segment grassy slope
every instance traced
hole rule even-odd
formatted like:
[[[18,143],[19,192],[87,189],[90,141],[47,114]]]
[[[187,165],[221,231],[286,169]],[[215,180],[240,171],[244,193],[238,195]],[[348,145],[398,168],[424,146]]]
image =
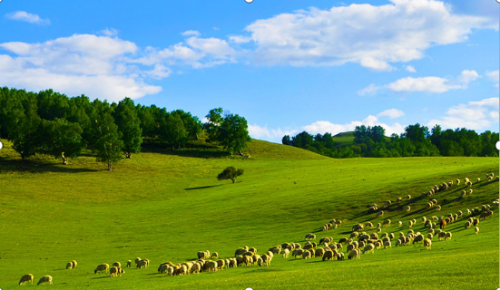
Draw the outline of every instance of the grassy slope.
[[[26,273],[33,273],[36,280],[47,273],[54,277],[54,289],[163,289],[173,287],[180,289],[243,289],[251,285],[255,289],[319,289],[344,288],[369,289],[380,288],[438,289],[452,285],[457,289],[494,289],[498,283],[498,211],[496,207],[494,218],[480,223],[480,235],[474,235],[472,230],[462,230],[464,221],[460,221],[446,229],[454,234],[452,241],[440,242],[435,237],[432,251],[428,251],[419,246],[399,247],[364,255],[358,261],[320,262],[318,258],[310,260],[275,258],[269,268],[250,267],[225,270],[219,273],[205,273],[183,277],[169,277],[155,273],[160,262],[181,262],[194,259],[198,250],[217,251],[221,257],[231,257],[237,247],[246,245],[258,247],[259,253],[282,242],[301,241],[306,233],[317,231],[332,218],[342,218],[344,226],[328,232],[317,232],[318,237],[333,236],[335,240],[347,235],[352,224],[369,220],[375,223],[382,221],[366,213],[367,205],[409,194],[415,197],[435,184],[466,176],[474,180],[490,172],[498,174],[499,162],[494,158],[467,158],[328,159],[301,149],[254,140],[247,151],[252,157],[204,158],[183,157],[159,153],[142,153],[118,165],[113,173],[105,172],[106,166],[97,163],[90,157],[79,158],[66,167],[49,160],[37,159],[26,164],[17,161],[14,165],[6,161],[17,157],[9,147],[0,151],[0,207],[0,288],[15,289],[19,278]],[[439,213],[425,207],[428,198],[421,200],[417,198],[386,209],[386,216],[394,220],[389,232],[408,231],[407,224],[400,230],[395,221],[449,213],[487,203],[498,197],[498,182],[482,182],[473,186],[474,194],[462,200],[455,200],[463,185],[438,194],[434,198],[454,200]],[[138,256],[152,260],[152,268],[144,270],[129,269],[121,278],[112,279],[104,275],[93,275],[96,264],[133,259]],[[245,169],[245,174],[235,184],[217,181],[215,177],[224,168],[231,165]],[[72,259],[79,261],[75,270],[62,269]],[[412,206],[412,213],[406,214],[400,208],[408,203]],[[415,229],[423,231],[421,221]]]

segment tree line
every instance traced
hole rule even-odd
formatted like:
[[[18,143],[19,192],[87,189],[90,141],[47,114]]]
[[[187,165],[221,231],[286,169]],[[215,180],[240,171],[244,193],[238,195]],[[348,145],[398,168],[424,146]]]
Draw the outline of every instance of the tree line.
[[[92,101],[85,95],[70,98],[50,89],[37,93],[3,87],[0,91],[0,137],[10,140],[13,144],[13,148],[24,160],[36,154],[43,154],[62,159],[63,164],[67,165],[67,158],[77,158],[85,148],[93,151],[98,161],[107,163],[109,172],[112,170],[112,165],[124,158],[131,158],[132,154],[139,153],[144,140],[159,143],[173,149],[184,147],[188,142],[199,139],[203,131],[207,132],[209,142],[221,146],[230,153],[239,152],[246,147],[246,142],[250,141],[246,119],[236,114],[223,113],[223,108],[212,109],[207,116],[208,121],[204,124],[195,116],[182,110],[167,112],[166,108],[160,108],[154,105],[146,106],[134,103],[130,98],[125,98],[117,103],[110,103],[96,99]]]
[[[462,128],[442,130],[440,125],[434,126],[430,132],[428,127],[418,124],[406,126],[404,132],[399,135],[393,134],[389,137],[385,137],[385,129],[380,126],[357,126],[353,133],[354,139],[352,144],[346,145],[338,144],[330,133],[312,135],[304,131],[293,137],[286,135],[282,138],[282,144],[303,148],[327,156],[335,158],[368,157],[400,157],[423,156],[496,156],[500,155],[494,144],[499,141],[499,133],[488,131],[479,134],[472,130]]]

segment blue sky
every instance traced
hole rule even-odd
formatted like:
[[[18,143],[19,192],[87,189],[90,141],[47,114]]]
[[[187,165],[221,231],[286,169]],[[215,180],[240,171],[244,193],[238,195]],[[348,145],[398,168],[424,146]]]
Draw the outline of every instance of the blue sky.
[[[0,4],[0,86],[37,91],[50,88],[70,96],[84,94],[90,97],[116,102],[128,95],[138,103],[188,111],[202,119],[212,108],[220,107],[246,117],[251,137],[277,142],[286,134],[294,135],[304,130],[314,134],[329,132],[333,134],[354,129],[356,125],[380,125],[386,128],[386,134],[401,133],[407,125],[418,123],[431,127],[438,123],[445,128],[464,127],[482,132],[486,130],[498,131],[499,93],[499,4],[494,0],[402,0],[382,1],[256,0],[248,5],[244,0],[124,1],[66,1],[2,0]]]

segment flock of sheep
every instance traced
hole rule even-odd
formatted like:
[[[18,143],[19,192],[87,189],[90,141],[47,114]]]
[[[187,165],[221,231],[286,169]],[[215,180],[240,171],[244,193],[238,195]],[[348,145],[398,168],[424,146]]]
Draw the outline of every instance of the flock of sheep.
[[[343,261],[346,254],[349,260],[360,258],[361,254],[368,252],[374,253],[376,249],[391,248],[396,235],[387,232],[381,233],[383,228],[391,225],[391,219],[386,219],[378,223],[376,229],[373,233],[368,234],[363,230],[375,228],[372,222],[357,223],[352,226],[350,236],[340,238],[338,242],[334,242],[333,237],[324,237],[320,239],[318,244],[312,241],[317,239],[315,234],[310,233],[305,236],[306,241],[304,245],[297,243],[285,243],[270,248],[262,255],[257,254],[257,248],[244,247],[236,249],[234,257],[221,259],[216,251],[211,254],[209,250],[197,252],[197,261],[174,264],[170,262],[161,263],[158,268],[158,273],[164,273],[171,276],[194,274],[205,272],[213,272],[229,268],[254,265],[269,266],[274,256],[279,254],[286,260],[290,255],[295,258],[300,257],[307,259],[316,257],[326,261],[336,260]],[[469,215],[465,223],[466,230],[474,225],[475,233],[479,233],[478,225],[481,219],[485,219],[494,215],[490,205],[482,205],[481,208],[467,209],[465,215],[461,210],[441,217],[433,216],[429,219],[423,215],[422,219],[423,229],[427,229],[425,233],[415,232],[412,228],[406,233],[400,232],[394,246],[404,246],[410,244],[422,243],[427,249],[431,249],[433,238],[437,235],[439,240],[448,240],[452,239],[452,233],[444,231],[445,227]],[[112,277],[117,277],[124,273],[120,262],[115,262],[110,266],[106,263],[98,265],[94,270],[94,274],[106,272]],[[439,186],[435,185],[429,191],[422,194],[423,197],[434,196],[437,192],[445,190],[453,186],[454,181],[444,183]],[[342,221],[333,219],[323,226],[323,232],[342,225]],[[150,260],[137,257],[135,261],[136,268],[149,268]],[[27,274],[20,279],[19,286],[28,283],[33,284],[35,277],[31,274]],[[378,205],[374,204],[370,206],[369,212],[375,212],[377,217],[383,217],[385,211],[379,210]],[[42,276],[37,285],[44,283],[53,284],[51,275]],[[428,202],[428,207],[436,207],[437,211],[441,209],[436,198]],[[66,269],[74,269],[78,264],[74,260],[66,264]],[[413,219],[408,221],[409,229],[417,225],[417,220]],[[463,182],[467,187],[472,187],[472,182],[466,177]],[[494,179],[494,173],[489,173],[486,178],[489,182]],[[388,208],[393,202],[389,200],[384,202],[384,209]],[[499,200],[495,199],[492,203],[499,207]],[[128,259],[126,267],[131,267],[132,261]],[[411,211],[411,206],[404,207],[404,211]],[[402,202],[403,198],[398,196],[396,203]],[[399,228],[403,226],[403,221],[398,221]],[[456,179],[455,184],[460,185],[460,179]],[[409,194],[406,199],[412,200]],[[479,218],[471,217],[479,214]],[[462,189],[461,196],[464,192],[468,193]],[[468,194],[472,194],[472,188]]]

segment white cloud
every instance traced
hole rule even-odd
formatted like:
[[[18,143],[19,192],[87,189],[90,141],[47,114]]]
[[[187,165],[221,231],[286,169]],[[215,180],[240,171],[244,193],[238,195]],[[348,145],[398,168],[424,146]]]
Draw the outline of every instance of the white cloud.
[[[369,86],[357,92],[359,96],[360,95],[363,96],[369,94],[367,95],[372,95],[376,93],[377,91],[381,89],[381,87],[377,86],[374,84],[370,84]]]
[[[303,127],[304,130],[313,135],[318,134],[330,133],[333,135],[343,132],[354,131],[357,126],[365,125],[366,126],[382,126],[385,130],[385,135],[388,136],[392,135],[393,133],[400,134],[404,132],[404,127],[397,122],[391,125],[379,122],[378,118],[374,116],[370,115],[361,121],[353,121],[349,123],[345,124],[335,124],[328,121],[318,121],[312,124]]]
[[[189,30],[184,32],[181,35],[186,37],[193,36],[197,37],[201,35],[199,31],[191,30]]]
[[[7,18],[13,20],[22,21],[35,24],[42,25],[46,25],[50,24],[50,20],[48,19],[44,19],[40,18],[37,14],[33,14],[23,11],[17,11],[15,12],[9,13],[4,16]]]
[[[495,70],[497,71],[488,71],[487,70],[486,75],[491,81],[495,82],[495,85],[498,89],[499,85],[499,70]]]
[[[417,92],[438,93],[442,93],[456,89],[467,89],[470,82],[474,81],[480,77],[476,71],[472,70],[464,70],[459,76],[454,79],[449,79],[431,76],[432,77],[419,77],[421,78],[406,77],[395,81],[389,84],[383,86],[379,86],[372,84],[358,92],[359,95],[373,94],[382,89],[388,89],[397,92]]]
[[[109,37],[113,37],[118,35],[118,31],[116,29],[112,28],[107,28],[105,29],[100,31],[100,33],[104,35]]]
[[[400,110],[394,109],[388,109],[378,114],[377,117],[381,117],[386,116],[392,118],[397,118],[403,116],[404,116],[404,112]]]
[[[499,109],[499,98],[490,98],[488,99],[484,99],[480,101],[472,101],[467,104],[461,104],[452,107],[447,110],[446,115],[438,119],[434,119],[428,122],[427,126],[431,128],[438,123],[442,127],[452,129],[464,127],[468,129],[479,130],[487,129],[494,123],[498,123]]]
[[[416,73],[417,72],[415,68],[412,66],[405,66],[405,70],[412,73]]]
[[[156,79],[166,77],[171,72],[165,66],[157,65],[151,70],[147,70],[130,63],[127,57],[135,55],[139,50],[135,43],[115,38],[85,34],[76,34],[69,37],[63,37],[41,43],[31,43],[16,42],[0,43],[0,48],[9,51],[11,55],[0,54],[0,74],[2,78],[2,85],[35,91],[44,90],[50,88],[70,96],[85,94],[92,98],[106,99],[110,101],[118,101],[127,96],[131,98],[137,98],[150,94],[161,92],[161,87],[149,85],[144,81],[143,77]]]
[[[437,77],[424,77],[418,78],[406,77],[389,84],[386,87],[393,91],[400,92],[422,92],[441,93],[446,92],[452,89],[458,89],[462,87],[458,85],[449,85],[448,80],[443,78]]]
[[[256,124],[251,125],[250,123],[248,126],[249,135],[253,138],[258,139],[262,139],[271,141],[276,142],[281,142],[282,137],[286,135],[293,136],[300,132],[298,131],[300,130],[284,130],[280,128],[274,129],[268,129],[267,125],[263,127],[260,126]]]
[[[239,43],[237,44],[243,43],[247,43],[253,40],[249,37],[237,36],[231,36],[230,35],[229,40],[235,43]]]
[[[365,67],[377,70],[394,70],[390,63],[405,62],[422,58],[426,50],[432,46],[452,44],[466,41],[471,33],[472,29],[491,28],[498,26],[492,18],[456,14],[443,2],[432,0],[391,0],[391,4],[376,6],[368,4],[353,4],[348,6],[334,7],[328,10],[313,8],[280,14],[271,18],[256,21],[245,28],[257,46],[252,58],[255,63],[271,65],[313,66],[330,65],[340,65],[350,62],[358,63]]]

